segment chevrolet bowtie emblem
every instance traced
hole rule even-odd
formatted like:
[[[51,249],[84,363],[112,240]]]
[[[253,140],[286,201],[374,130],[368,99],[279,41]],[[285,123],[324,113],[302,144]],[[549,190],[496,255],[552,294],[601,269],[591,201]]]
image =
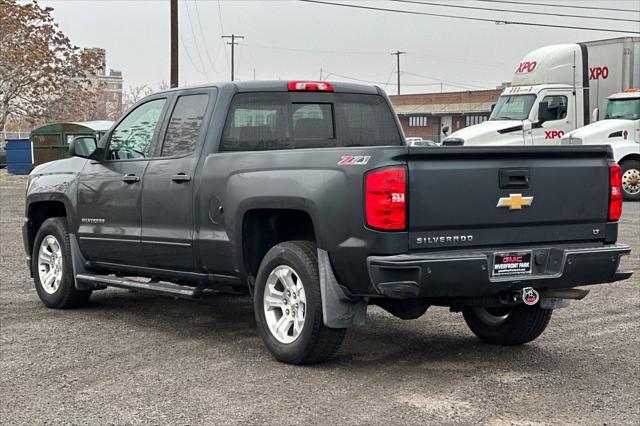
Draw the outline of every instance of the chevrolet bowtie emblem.
[[[509,207],[509,210],[521,210],[523,206],[531,206],[534,196],[527,197],[523,197],[522,194],[510,194],[509,197],[503,197],[499,198],[498,203],[496,207]]]

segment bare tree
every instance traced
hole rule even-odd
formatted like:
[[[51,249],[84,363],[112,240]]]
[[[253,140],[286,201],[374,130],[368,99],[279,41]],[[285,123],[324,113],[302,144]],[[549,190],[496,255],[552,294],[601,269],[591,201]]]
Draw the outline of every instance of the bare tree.
[[[78,110],[82,111],[93,103],[92,99],[97,91],[95,87],[87,82],[89,77],[95,74],[100,64],[100,59],[94,52],[82,50],[76,46],[60,31],[51,14],[52,8],[39,6],[36,1],[24,4],[13,0],[0,0],[0,130],[4,130],[9,119],[21,121],[35,122],[53,118],[58,114],[73,116]]]
[[[133,86],[129,86],[123,95],[123,109],[125,110],[129,108],[137,102],[143,98],[153,93],[153,90],[146,83],[141,85]]]

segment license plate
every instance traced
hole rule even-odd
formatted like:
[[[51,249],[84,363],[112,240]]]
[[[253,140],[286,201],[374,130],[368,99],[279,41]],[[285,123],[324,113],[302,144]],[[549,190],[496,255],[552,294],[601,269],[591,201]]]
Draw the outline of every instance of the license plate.
[[[532,255],[531,251],[522,251],[518,252],[508,252],[494,253],[494,258],[492,276],[497,277],[510,276],[527,275],[531,273],[531,259]]]

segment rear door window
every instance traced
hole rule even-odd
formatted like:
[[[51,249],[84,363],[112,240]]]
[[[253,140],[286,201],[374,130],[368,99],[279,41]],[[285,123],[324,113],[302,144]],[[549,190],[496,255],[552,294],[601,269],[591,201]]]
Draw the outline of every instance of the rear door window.
[[[392,110],[383,97],[372,95],[342,94],[323,95],[322,102],[292,102],[290,93],[243,93],[235,96],[230,109],[221,144],[220,151],[244,151],[315,148],[345,146],[395,146],[403,144]]]
[[[195,94],[179,96],[172,113],[166,132],[161,155],[163,157],[186,155],[193,152],[200,137],[202,124],[209,98],[209,94]]]

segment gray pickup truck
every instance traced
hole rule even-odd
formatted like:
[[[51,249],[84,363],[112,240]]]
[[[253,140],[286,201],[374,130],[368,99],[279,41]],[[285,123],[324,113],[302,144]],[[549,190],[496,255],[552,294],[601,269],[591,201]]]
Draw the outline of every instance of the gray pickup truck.
[[[610,148],[602,146],[512,147],[408,147],[385,92],[376,87],[343,83],[278,81],[215,84],[166,91],[149,96],[132,107],[101,140],[79,137],[70,144],[71,157],[34,168],[29,179],[23,235],[29,266],[41,302],[54,309],[85,305],[92,292],[111,286],[187,298],[200,297],[217,288],[251,293],[259,332],[270,352],[280,361],[297,364],[319,362],[336,353],[347,328],[364,323],[368,305],[376,304],[401,319],[417,319],[431,306],[445,306],[462,313],[471,330],[484,341],[508,346],[535,340],[546,328],[553,310],[587,294],[576,286],[614,282],[632,275],[618,270],[620,258],[631,250],[615,242],[622,207],[620,168],[613,163]]]

